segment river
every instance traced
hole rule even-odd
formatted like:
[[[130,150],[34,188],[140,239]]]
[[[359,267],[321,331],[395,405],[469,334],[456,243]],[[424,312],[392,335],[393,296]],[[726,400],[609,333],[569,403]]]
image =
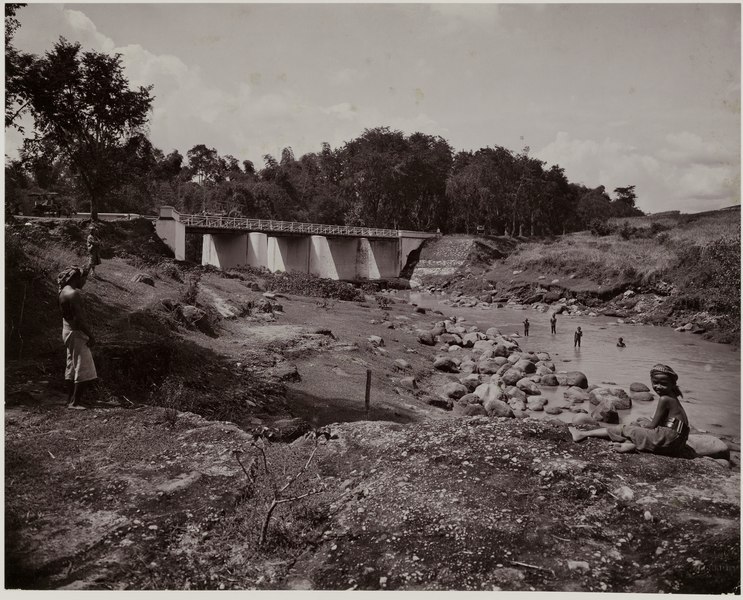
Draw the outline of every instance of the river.
[[[557,335],[550,335],[549,314],[530,309],[518,309],[510,307],[485,309],[452,307],[442,303],[443,297],[423,293],[411,292],[403,294],[412,302],[429,309],[439,309],[447,316],[465,317],[467,323],[476,325],[483,331],[490,327],[497,327],[504,335],[523,334],[522,322],[527,316],[531,324],[529,337],[517,339],[521,349],[529,351],[546,351],[551,355],[557,371],[577,370],[585,373],[590,384],[610,383],[627,391],[632,382],[641,382],[650,387],[649,369],[657,362],[671,366],[679,375],[679,386],[683,394],[683,403],[692,426],[698,430],[729,438],[739,444],[741,424],[740,352],[732,346],[705,341],[695,334],[677,332],[669,327],[617,323],[616,318],[557,315]],[[620,411],[620,422],[627,423],[640,416],[652,417],[656,403],[635,402],[631,411]],[[553,405],[561,406],[564,388],[541,387],[542,393]],[[584,332],[581,349],[573,348],[573,334],[578,325]],[[616,345],[618,337],[623,337],[626,347],[619,349]],[[569,422],[573,415],[566,411],[559,417]]]

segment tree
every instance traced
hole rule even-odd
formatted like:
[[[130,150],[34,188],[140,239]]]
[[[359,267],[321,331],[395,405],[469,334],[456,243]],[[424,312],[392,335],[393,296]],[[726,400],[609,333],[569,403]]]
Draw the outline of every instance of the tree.
[[[616,201],[621,202],[627,205],[628,207],[635,208],[635,202],[637,197],[635,193],[635,186],[633,185],[631,186],[623,187],[619,187],[614,189],[614,193],[616,194]]]
[[[18,51],[12,44],[14,35],[20,25],[16,15],[17,11],[26,4],[5,4],[5,127],[14,127],[23,133],[23,129],[16,121],[28,107],[28,100],[23,94],[26,83],[26,75],[36,59],[34,55]]]
[[[89,199],[91,218],[97,219],[98,207],[108,194],[131,179],[128,168],[132,152],[141,149],[136,139],[143,135],[152,103],[151,86],[131,90],[124,75],[120,54],[109,55],[97,52],[81,52],[80,43],[69,43],[62,37],[43,58],[35,60],[24,75],[18,98],[28,104],[34,120],[35,135],[31,143],[49,143],[55,145],[68,162]]]

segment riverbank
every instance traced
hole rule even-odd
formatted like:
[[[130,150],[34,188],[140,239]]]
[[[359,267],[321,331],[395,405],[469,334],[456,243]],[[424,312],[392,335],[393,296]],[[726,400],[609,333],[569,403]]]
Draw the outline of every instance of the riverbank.
[[[7,281],[34,290],[22,312],[10,312],[23,346],[13,337],[6,363],[6,587],[70,589],[470,589],[659,592],[734,592],[739,582],[739,453],[727,446],[727,459],[687,459],[642,455],[615,456],[606,442],[573,443],[564,423],[525,410],[522,418],[494,416],[486,397],[464,404],[460,386],[499,385],[485,367],[467,371],[487,358],[472,348],[497,347],[499,335],[512,356],[524,360],[517,338],[450,317],[447,307],[425,309],[386,292],[339,299],[350,288],[332,281],[310,286],[300,278],[278,285],[273,275],[247,270],[224,273],[163,260],[147,262],[133,253],[109,256],[84,288],[97,332],[101,382],[88,411],[65,410],[54,284],[48,280],[60,261],[82,261],[50,231],[31,232],[33,226],[15,233],[38,240]],[[263,545],[259,541],[269,508],[275,500],[286,500],[273,513]],[[369,422],[364,401],[367,369],[373,373]],[[298,475],[285,496],[275,496],[273,481],[283,488],[286,474]],[[328,439],[302,436],[329,423]],[[443,371],[433,365],[444,354],[456,366]],[[421,344],[421,334],[435,330],[433,345]],[[543,366],[558,379],[562,368]],[[473,346],[455,343],[470,334]],[[591,411],[593,403],[570,404]]]
[[[438,243],[447,247],[454,244],[458,252],[457,261],[445,260],[446,252],[439,252],[435,242],[421,252],[420,267],[410,269],[410,277],[417,284],[430,290],[465,296],[464,301],[496,302],[501,305],[509,300],[523,304],[546,305],[546,310],[559,311],[570,309],[574,313],[613,316],[629,321],[674,327],[713,341],[740,346],[740,209],[719,211],[695,215],[672,215],[621,219],[599,232],[583,232],[545,239],[456,236]]]

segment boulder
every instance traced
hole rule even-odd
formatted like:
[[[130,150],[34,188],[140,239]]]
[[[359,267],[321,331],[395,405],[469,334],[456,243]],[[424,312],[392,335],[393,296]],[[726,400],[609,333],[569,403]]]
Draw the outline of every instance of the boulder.
[[[537,385],[532,380],[525,378],[519,379],[516,384],[516,387],[524,392],[527,396],[540,395],[541,393]]]
[[[632,392],[650,392],[650,389],[645,384],[638,382],[635,382],[631,383],[629,388],[631,393]]]
[[[496,328],[492,327],[487,329],[485,333],[486,337],[490,339],[494,339],[496,337],[501,335],[500,331]]]
[[[461,346],[457,345],[450,345],[448,348],[448,352],[458,352],[463,350],[463,348]]]
[[[594,407],[590,414],[591,418],[602,423],[613,424],[619,424],[619,419],[618,414],[611,401],[604,400]]]
[[[552,415],[558,415],[563,413],[562,409],[558,407],[549,407],[544,410],[545,413]]]
[[[465,358],[460,364],[459,367],[460,372],[470,374],[474,373],[477,367],[476,363],[470,359]]]
[[[581,403],[589,400],[589,395],[581,388],[573,386],[569,388],[565,391],[563,395],[565,399],[570,401],[575,404]]]
[[[530,414],[526,412],[521,410],[513,410],[514,416],[514,418],[521,419],[528,418]]]
[[[480,404],[468,404],[463,408],[462,413],[465,416],[486,416],[487,413],[484,407]]]
[[[483,402],[483,406],[488,415],[492,417],[508,417],[513,418],[514,416],[513,410],[503,401],[495,399],[489,399]]]
[[[273,368],[272,371],[273,375],[282,381],[297,382],[301,381],[301,377],[296,366],[289,364],[283,364]]]
[[[571,371],[566,374],[566,385],[579,387],[584,389],[588,387],[588,381],[586,376],[584,373],[577,371]]]
[[[545,386],[558,386],[559,384],[557,378],[554,374],[550,373],[542,376],[541,379],[541,384]]]
[[[548,369],[551,373],[555,371],[555,366],[553,362],[551,361],[540,361],[536,363],[537,368],[543,367]]]
[[[730,456],[730,450],[725,442],[716,437],[711,435],[695,434],[690,434],[687,441],[687,445],[693,449],[697,456],[704,456],[719,459],[724,459],[729,460]]]
[[[446,410],[452,410],[453,406],[453,401],[450,399],[438,397],[430,397],[426,399],[427,404]]]
[[[512,398],[508,401],[508,404],[514,412],[517,411],[525,411],[527,408],[526,402],[520,399]]]
[[[408,389],[413,390],[417,389],[417,385],[415,377],[405,377],[400,379],[400,385]]]
[[[475,374],[470,374],[459,378],[460,383],[466,387],[469,391],[473,391],[481,384],[481,380],[479,375]]]
[[[440,393],[443,397],[450,398],[456,400],[467,394],[468,390],[465,386],[460,383],[452,382],[445,385],[442,389]]]
[[[481,334],[477,332],[468,333],[462,336],[462,346],[466,348],[472,348],[477,341],[480,341]]]
[[[206,313],[202,310],[194,306],[188,305],[184,305],[180,307],[180,311],[182,316],[189,324],[196,325],[206,318]]]
[[[384,340],[380,336],[372,335],[367,338],[367,339],[372,346],[377,347],[384,346]]]
[[[438,357],[433,364],[434,368],[440,371],[454,373],[458,372],[458,368],[456,362],[452,358],[448,357]]]
[[[517,387],[515,386],[510,386],[505,388],[505,392],[512,398],[521,400],[526,401],[527,397],[526,393]]]
[[[653,393],[649,392],[637,392],[630,394],[631,400],[635,402],[650,402],[655,401],[656,397]]]
[[[510,354],[509,350],[506,345],[502,343],[499,343],[494,346],[494,352],[495,356],[507,358]]]
[[[442,343],[446,343],[450,344],[461,345],[463,339],[459,335],[450,333],[445,333],[439,336],[439,341]]]
[[[459,398],[458,403],[463,406],[474,404],[482,404],[482,399],[474,393],[469,393]]]
[[[536,368],[534,362],[527,359],[520,359],[514,364],[514,368],[520,369],[522,371],[527,374],[531,374],[536,372]]]
[[[551,361],[551,358],[549,354],[545,352],[538,352],[536,355],[539,361],[545,362],[547,361]]]
[[[487,383],[479,385],[473,393],[481,399],[484,405],[487,400],[494,399],[504,401],[508,400],[508,397],[501,387],[493,383]]]
[[[474,343],[472,347],[473,351],[478,352],[483,352],[491,350],[494,348],[494,342],[491,340],[479,340]]]
[[[530,397],[527,402],[527,408],[532,411],[536,412],[543,411],[546,404],[546,400],[542,398],[538,397]]]
[[[405,371],[405,370],[409,370],[412,368],[410,363],[409,362],[405,360],[400,358],[401,359],[396,359],[393,364],[394,368]]]
[[[522,372],[512,367],[506,370],[502,375],[502,379],[505,385],[516,385],[518,381],[522,379],[524,375]],[[503,364],[503,368],[507,367]]]
[[[419,333],[418,338],[419,343],[430,346],[434,346],[436,343],[435,336],[432,331],[425,331]]]
[[[512,365],[514,365],[520,361],[521,357],[519,353],[511,353],[507,358],[508,362]]]
[[[600,423],[585,413],[581,413],[575,415],[572,420],[572,424],[576,426],[586,426],[592,428],[600,428]]]
[[[597,405],[604,401],[609,401],[612,403],[615,410],[627,410],[631,408],[632,404],[631,400],[627,394],[619,388],[596,388],[589,393],[589,400],[592,405]]]
[[[480,361],[477,365],[477,369],[479,373],[484,374],[493,374],[497,373],[501,366],[492,359],[485,359]]]

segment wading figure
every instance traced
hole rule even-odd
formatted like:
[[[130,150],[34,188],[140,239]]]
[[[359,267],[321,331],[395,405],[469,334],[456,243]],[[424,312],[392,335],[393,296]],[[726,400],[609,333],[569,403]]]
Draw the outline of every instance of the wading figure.
[[[556,334],[556,321],[557,323],[556,314],[552,313],[550,320],[551,334]]]
[[[626,345],[624,342],[622,337],[619,337],[616,346],[622,348],[626,347]]]
[[[528,337],[529,335],[529,330],[530,324],[528,318],[523,321],[524,331],[524,336]]]
[[[57,278],[59,293],[59,304],[62,314],[62,337],[66,352],[65,382],[68,393],[68,408],[81,409],[85,408],[81,403],[83,395],[90,383],[98,378],[90,348],[94,345],[94,337],[86,319],[82,294],[80,290],[85,282],[91,266],[81,269],[76,266],[72,266],[59,274]]]
[[[581,346],[581,340],[583,333],[580,326],[579,326],[575,332],[574,335],[574,347],[576,347],[580,348]]]
[[[689,434],[688,418],[679,400],[682,394],[677,385],[677,375],[669,366],[657,364],[650,371],[652,388],[659,396],[658,405],[653,419],[647,426],[637,425],[620,425],[583,432],[571,427],[569,429],[575,442],[580,442],[589,437],[608,438],[614,442],[613,449],[618,452],[624,453],[636,450],[669,455],[679,454],[685,445]]]

